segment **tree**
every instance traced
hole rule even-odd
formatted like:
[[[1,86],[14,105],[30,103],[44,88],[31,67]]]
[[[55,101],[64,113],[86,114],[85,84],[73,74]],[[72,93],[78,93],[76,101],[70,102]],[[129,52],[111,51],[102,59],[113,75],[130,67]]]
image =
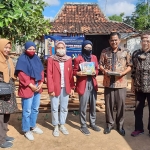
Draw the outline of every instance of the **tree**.
[[[149,30],[150,28],[150,0],[144,1],[146,0],[139,0],[136,6],[136,8],[134,12],[133,11],[132,16],[128,16],[124,17],[123,22],[124,22],[134,27],[135,29],[140,30]]]
[[[121,15],[115,15],[117,14],[110,16],[109,15],[109,19],[115,21],[122,22],[123,20],[124,13],[119,14]]]
[[[149,6],[150,4],[148,0],[146,4],[145,2],[139,3],[137,4],[136,9],[133,16],[134,16],[134,20],[135,22],[134,26],[136,29],[143,30],[149,30],[150,28],[150,6]]]
[[[45,20],[43,15],[42,14],[43,10],[46,5],[44,1],[43,3],[43,0],[0,0],[0,36],[3,37],[8,38],[13,41],[16,42],[18,41],[19,43],[24,42],[27,40],[34,40],[40,37],[44,34],[47,34],[50,30],[50,24],[49,20]]]
[[[133,27],[135,26],[135,16],[133,12],[132,16],[126,16],[123,18],[123,22]]]

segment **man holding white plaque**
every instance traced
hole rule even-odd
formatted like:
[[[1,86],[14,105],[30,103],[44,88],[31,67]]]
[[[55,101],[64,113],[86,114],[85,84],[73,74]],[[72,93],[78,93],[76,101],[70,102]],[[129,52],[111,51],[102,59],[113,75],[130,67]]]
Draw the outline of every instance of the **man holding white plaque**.
[[[114,119],[113,114],[114,104],[116,104],[116,111],[117,111],[116,115],[116,119],[117,131],[123,136],[125,135],[125,131],[123,127],[124,120],[125,104],[126,94],[127,80],[126,75],[131,69],[131,56],[128,50],[124,48],[120,48],[119,46],[120,42],[120,34],[116,32],[112,32],[110,35],[109,44],[110,42],[110,47],[107,48],[102,51],[100,59],[100,70],[103,72],[104,76],[103,84],[105,88],[104,91],[105,102],[106,120],[106,127],[104,130],[104,134],[109,134],[114,127],[115,122]]]

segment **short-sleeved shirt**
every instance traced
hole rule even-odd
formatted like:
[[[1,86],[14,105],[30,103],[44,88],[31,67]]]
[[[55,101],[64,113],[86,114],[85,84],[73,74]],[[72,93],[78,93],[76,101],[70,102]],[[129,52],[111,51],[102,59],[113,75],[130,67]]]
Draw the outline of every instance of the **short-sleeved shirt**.
[[[104,49],[101,54],[100,61],[99,63],[106,69],[110,71],[112,71],[120,73],[124,71],[128,66],[132,66],[131,59],[131,55],[128,49],[122,48],[118,48],[118,50],[117,52],[113,52],[111,47],[107,47],[109,48]],[[127,79],[126,75],[121,77],[119,76],[110,76],[104,75],[104,78],[103,83],[104,87],[115,88],[122,88],[127,87]]]

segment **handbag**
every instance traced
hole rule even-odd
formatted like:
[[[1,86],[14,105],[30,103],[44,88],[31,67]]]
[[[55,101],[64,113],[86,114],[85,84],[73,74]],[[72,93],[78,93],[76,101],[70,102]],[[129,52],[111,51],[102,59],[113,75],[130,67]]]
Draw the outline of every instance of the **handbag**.
[[[0,95],[5,95],[13,93],[12,85],[10,83],[0,82]]]
[[[7,95],[13,93],[13,89],[11,84],[9,83],[4,82],[0,82],[0,95]],[[10,77],[10,71],[11,69],[9,63],[7,62],[8,63],[9,75]]]

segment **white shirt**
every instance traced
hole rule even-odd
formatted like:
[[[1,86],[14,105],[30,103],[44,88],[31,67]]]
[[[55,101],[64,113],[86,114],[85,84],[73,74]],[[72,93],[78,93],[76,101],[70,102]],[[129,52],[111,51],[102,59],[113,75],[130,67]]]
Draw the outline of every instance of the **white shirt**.
[[[64,72],[64,62],[59,62],[61,74],[61,87],[65,87]]]

